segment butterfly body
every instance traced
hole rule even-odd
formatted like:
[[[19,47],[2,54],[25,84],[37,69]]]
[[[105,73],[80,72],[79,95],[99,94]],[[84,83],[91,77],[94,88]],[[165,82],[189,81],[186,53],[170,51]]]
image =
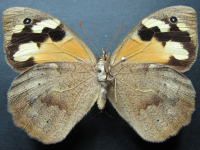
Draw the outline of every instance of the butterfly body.
[[[103,55],[105,56],[100,56],[99,58],[99,62],[97,64],[95,69],[97,73],[97,80],[100,84],[101,86],[101,90],[99,94],[99,96],[97,100],[97,104],[99,109],[102,110],[103,110],[104,106],[105,108],[107,93],[107,84],[106,82],[108,78],[109,80],[108,74],[109,76],[108,67],[106,62],[106,58],[108,61],[109,57],[108,59],[107,55]]]
[[[13,82],[8,92],[8,110],[13,116],[14,123],[26,131],[32,137],[46,144],[56,143],[63,140],[69,133],[76,123],[81,120],[94,104],[96,102],[101,111],[105,106],[107,97],[116,110],[143,139],[153,142],[161,142],[172,136],[176,135],[180,128],[190,123],[192,113],[195,109],[195,91],[190,80],[181,73],[189,69],[196,59],[198,45],[197,36],[196,13],[194,9],[184,6],[174,6],[165,8],[151,14],[138,23],[127,35],[122,41],[111,56],[103,51],[103,56],[100,55],[98,64],[93,54],[84,42],[66,25],[55,17],[40,11],[29,8],[17,7],[8,9],[3,13],[4,47],[8,64],[20,74]]]

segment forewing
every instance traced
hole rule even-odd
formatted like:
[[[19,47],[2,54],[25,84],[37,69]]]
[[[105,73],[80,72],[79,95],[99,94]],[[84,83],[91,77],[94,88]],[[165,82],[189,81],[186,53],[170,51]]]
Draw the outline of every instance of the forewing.
[[[9,112],[13,115],[13,119],[15,124],[25,130],[31,137],[35,138],[44,143],[56,143],[64,139],[77,122],[88,112],[93,105],[97,98],[100,91],[100,85],[97,81],[94,75],[93,71],[93,67],[89,63],[85,62],[61,62],[57,63],[49,63],[39,64],[26,71],[19,76],[14,80],[8,93],[8,108]]]
[[[197,28],[197,19],[195,10],[189,7],[183,6],[174,6],[165,8],[153,13],[145,18],[134,27],[123,40],[118,46],[111,57],[111,66],[113,66],[120,61],[124,57],[126,62],[154,63],[159,63],[163,64],[168,65],[179,71],[183,72],[189,69],[191,65],[192,65],[196,58],[198,45]]]
[[[111,69],[111,73],[114,77],[116,82],[116,87],[114,81],[108,85],[108,98],[116,109],[119,114],[131,125],[142,138],[148,141],[155,142],[161,142],[174,135],[178,132],[180,128],[190,123],[192,113],[195,109],[195,91],[189,79],[180,73],[167,66],[159,64],[133,63],[121,63]],[[115,95],[115,86],[116,88],[116,98]]]
[[[7,53],[6,56],[7,61],[16,71],[21,72],[32,66],[36,64],[48,62],[76,61],[87,61],[96,64],[96,60],[94,56],[85,43],[67,26],[62,22],[56,18],[52,16],[41,11],[29,8],[19,7],[13,7],[15,8],[10,8],[4,11],[2,19],[3,24],[4,36],[4,51]]]

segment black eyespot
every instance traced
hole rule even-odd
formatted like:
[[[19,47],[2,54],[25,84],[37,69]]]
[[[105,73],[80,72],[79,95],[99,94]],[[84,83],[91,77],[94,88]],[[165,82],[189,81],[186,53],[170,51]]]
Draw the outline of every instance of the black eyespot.
[[[170,21],[173,23],[175,23],[179,20],[177,18],[172,16],[170,19]]]
[[[30,24],[31,23],[31,19],[27,18],[25,19],[24,19],[23,23],[26,24]]]

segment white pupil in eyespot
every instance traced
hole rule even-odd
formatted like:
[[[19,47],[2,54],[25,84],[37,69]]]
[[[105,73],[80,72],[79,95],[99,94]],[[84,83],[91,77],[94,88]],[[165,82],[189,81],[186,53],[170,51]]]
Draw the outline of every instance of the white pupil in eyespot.
[[[24,20],[24,24],[29,24],[31,21],[32,20],[27,18]]]
[[[177,18],[176,17],[172,17],[171,16],[170,21],[173,23],[177,22]]]

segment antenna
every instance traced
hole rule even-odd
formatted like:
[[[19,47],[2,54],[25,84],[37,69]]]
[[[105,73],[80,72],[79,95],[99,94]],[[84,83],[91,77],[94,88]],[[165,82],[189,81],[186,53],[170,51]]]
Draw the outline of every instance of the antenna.
[[[107,51],[117,36],[123,24],[123,21],[121,21],[121,25],[117,33],[112,41],[105,52],[107,52]]]
[[[87,35],[84,30],[81,24],[81,20],[80,22],[80,26],[85,35],[93,47],[96,51],[99,56],[100,56],[100,55],[96,49]]]

